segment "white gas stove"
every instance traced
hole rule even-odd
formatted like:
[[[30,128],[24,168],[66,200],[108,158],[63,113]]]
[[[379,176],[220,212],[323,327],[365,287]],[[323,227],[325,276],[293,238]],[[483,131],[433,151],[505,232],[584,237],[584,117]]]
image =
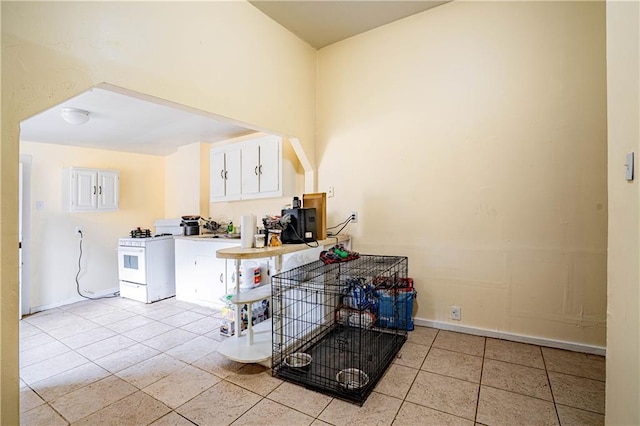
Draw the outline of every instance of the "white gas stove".
[[[132,237],[118,239],[118,260],[120,291],[121,297],[137,300],[145,303],[149,303],[170,297],[175,296],[175,265],[174,256],[175,248],[173,236],[169,235],[152,236],[147,232],[140,233],[132,231]]]

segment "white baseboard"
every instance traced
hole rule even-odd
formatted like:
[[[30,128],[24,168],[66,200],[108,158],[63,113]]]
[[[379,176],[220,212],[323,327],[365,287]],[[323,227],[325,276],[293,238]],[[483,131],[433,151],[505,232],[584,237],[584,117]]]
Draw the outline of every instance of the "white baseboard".
[[[30,313],[32,314],[46,310],[52,309],[71,304],[86,300],[89,300],[78,295],[71,298],[56,302],[52,304],[36,306],[31,308]],[[119,287],[117,287],[97,292],[88,296],[94,298],[113,295],[117,292],[119,292]]]
[[[597,355],[606,356],[606,347],[596,346],[550,339],[522,335],[483,329],[481,328],[453,324],[444,322],[415,318],[413,322],[417,325],[430,327],[439,329],[500,339],[549,347],[568,350]]]

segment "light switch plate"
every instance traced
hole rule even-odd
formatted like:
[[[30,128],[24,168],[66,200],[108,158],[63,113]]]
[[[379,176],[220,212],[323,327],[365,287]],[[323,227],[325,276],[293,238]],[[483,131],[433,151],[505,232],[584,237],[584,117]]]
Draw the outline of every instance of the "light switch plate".
[[[627,153],[625,166],[626,168],[626,180],[629,181],[633,181],[634,177],[634,152]]]

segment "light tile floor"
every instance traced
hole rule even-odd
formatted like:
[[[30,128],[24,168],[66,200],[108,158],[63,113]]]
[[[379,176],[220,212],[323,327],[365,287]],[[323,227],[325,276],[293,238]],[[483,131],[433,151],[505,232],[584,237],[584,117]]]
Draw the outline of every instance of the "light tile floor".
[[[601,357],[421,327],[409,333],[408,341],[364,405],[360,407],[272,377],[269,370],[259,365],[232,362],[218,354],[220,312],[170,299],[147,305],[119,298],[81,302],[31,315],[20,322],[21,424],[26,425],[108,425],[335,425],[495,425],[551,424],[574,425],[604,425],[605,359]]]

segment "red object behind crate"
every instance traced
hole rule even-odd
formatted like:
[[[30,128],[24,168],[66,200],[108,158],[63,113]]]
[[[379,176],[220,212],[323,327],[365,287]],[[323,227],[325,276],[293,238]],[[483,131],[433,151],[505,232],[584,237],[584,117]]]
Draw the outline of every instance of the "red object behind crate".
[[[411,278],[400,278],[399,281],[399,287],[404,289],[411,290],[413,289],[413,279]]]

